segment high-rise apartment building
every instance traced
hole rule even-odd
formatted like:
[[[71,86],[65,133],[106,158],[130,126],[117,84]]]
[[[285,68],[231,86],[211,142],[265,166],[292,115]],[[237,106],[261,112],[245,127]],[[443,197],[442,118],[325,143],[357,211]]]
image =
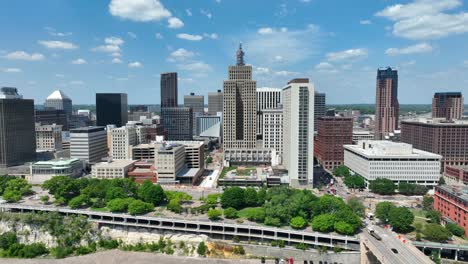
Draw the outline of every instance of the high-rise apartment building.
[[[230,149],[251,149],[256,148],[256,82],[252,78],[252,66],[244,64],[244,53],[240,45],[237,54],[237,64],[234,66],[229,66],[229,76],[228,80],[224,82],[223,109],[223,146],[226,152]]]
[[[104,127],[81,127],[83,128],[71,129],[70,132],[70,157],[79,159],[85,161],[89,163],[96,163],[101,161],[107,154],[107,134]]]
[[[165,107],[161,109],[161,113],[163,125],[167,132],[169,140],[192,140],[193,136],[193,113],[191,108],[183,107]]]
[[[259,135],[259,138],[262,138],[263,132],[263,117],[262,112],[263,110],[276,109],[281,106],[281,88],[276,88],[262,87],[257,89],[257,135]]]
[[[344,150],[343,145],[348,145],[353,143],[353,118],[337,117],[320,117],[318,120],[318,124],[317,135],[315,139],[315,155],[320,164],[325,168],[331,170],[343,164],[344,160]]]
[[[263,135],[263,148],[268,149],[273,149],[272,154],[272,165],[276,165],[281,164],[282,160],[283,150],[283,108],[278,108],[276,109],[270,109],[262,111],[262,117],[263,129],[262,127]]]
[[[190,95],[185,95],[184,98],[184,107],[192,108],[193,118],[193,131],[194,135],[196,133],[197,121],[197,117],[203,115],[204,113],[204,96],[202,95],[195,95],[194,93],[190,93]]]
[[[71,117],[72,113],[72,100],[60,90],[57,90],[48,96],[44,104],[45,108],[53,109],[58,110],[64,110],[66,114],[68,119]]]
[[[96,112],[97,126],[106,126],[112,124],[116,125],[118,127],[124,126],[128,120],[128,108],[127,93],[96,93]]]
[[[326,94],[324,93],[315,92],[314,99],[315,100],[314,105],[314,130],[317,131],[318,129],[318,118],[322,117],[326,115]]]
[[[36,151],[56,151],[62,149],[62,126],[54,124],[50,125],[42,125],[37,122],[35,127],[36,135]]]
[[[36,157],[35,127],[34,116],[34,100],[30,99],[24,99],[18,92],[16,88],[4,87],[0,89],[0,168],[21,164],[28,161],[33,161]]]
[[[287,86],[283,88],[283,164],[288,171],[291,186],[312,186],[313,180],[313,176],[314,152],[313,148],[314,126],[314,85],[307,79],[294,79],[289,81]]]
[[[131,146],[138,144],[137,139],[136,127],[129,127],[125,126],[123,127],[111,129],[110,133],[111,135],[111,146],[112,144],[111,151],[112,159],[117,160],[131,159],[132,154],[131,151]]]
[[[223,92],[220,90],[216,91],[218,92],[209,92],[208,95],[208,114],[212,115],[216,115],[219,112],[223,112]]]
[[[378,69],[377,73],[376,90],[376,101],[375,124],[375,133],[376,139],[382,139],[390,133],[392,133],[398,129],[399,108],[398,95],[398,75],[397,71],[389,67],[387,68]]]
[[[427,119],[407,120],[401,122],[401,141],[412,145],[416,148],[441,155],[442,157],[443,166],[447,165],[468,166],[468,121],[464,120],[456,120],[448,121],[445,119]]]
[[[464,100],[461,92],[446,92],[442,93],[435,93],[432,102],[432,118],[444,118],[448,120],[456,119],[460,119],[463,117],[464,107]]]
[[[168,73],[162,73],[160,79],[161,104],[161,108],[168,107],[177,107],[178,105],[178,77],[176,72],[172,72]]]

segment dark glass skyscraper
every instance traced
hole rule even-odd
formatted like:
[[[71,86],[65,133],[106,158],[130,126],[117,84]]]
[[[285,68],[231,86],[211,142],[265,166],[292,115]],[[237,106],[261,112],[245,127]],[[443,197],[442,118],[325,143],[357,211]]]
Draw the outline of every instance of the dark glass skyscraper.
[[[398,127],[399,110],[398,93],[398,72],[389,67],[387,68],[378,69],[376,84],[376,101],[375,124],[375,133],[376,139],[383,139],[387,135],[394,132]]]
[[[178,77],[176,72],[172,72],[170,73],[162,73],[161,76],[160,80],[161,98],[161,108],[166,107],[177,107],[178,105]]]
[[[96,108],[97,126],[105,126],[110,124],[114,124],[118,127],[124,126],[128,120],[128,109],[127,94],[123,93],[96,93]]]

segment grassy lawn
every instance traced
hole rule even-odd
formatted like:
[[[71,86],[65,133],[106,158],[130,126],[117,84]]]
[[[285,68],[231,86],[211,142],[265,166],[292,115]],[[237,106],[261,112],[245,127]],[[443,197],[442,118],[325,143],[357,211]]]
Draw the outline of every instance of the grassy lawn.
[[[237,169],[237,175],[242,176],[250,176],[252,172],[256,171],[256,168],[255,168],[251,167],[253,168]]]
[[[109,212],[109,209],[105,207],[103,208],[92,208],[91,206],[90,210],[100,212]]]
[[[236,170],[237,168],[237,166],[231,166],[229,167],[224,167],[219,177],[220,179],[224,178],[227,173],[228,172],[232,170]]]
[[[410,210],[415,216],[416,217],[424,217],[425,219],[426,215],[426,214],[424,210],[417,208],[411,208]]]
[[[252,215],[252,212],[262,207],[249,207],[238,211],[238,214],[239,218],[243,218],[247,219],[248,217],[248,216]]]

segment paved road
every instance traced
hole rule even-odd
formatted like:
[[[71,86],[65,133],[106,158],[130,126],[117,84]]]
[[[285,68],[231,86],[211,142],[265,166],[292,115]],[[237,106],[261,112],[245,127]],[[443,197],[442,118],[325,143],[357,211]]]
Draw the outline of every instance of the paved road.
[[[366,232],[364,232],[360,235],[362,240],[370,249],[382,263],[395,264],[401,263],[402,264],[408,263],[415,264],[421,264],[434,263],[426,256],[409,242],[404,243],[399,239],[398,239],[397,235],[386,229],[377,226],[373,226],[374,230],[383,238],[379,241]],[[391,249],[396,249],[399,253],[394,253]]]

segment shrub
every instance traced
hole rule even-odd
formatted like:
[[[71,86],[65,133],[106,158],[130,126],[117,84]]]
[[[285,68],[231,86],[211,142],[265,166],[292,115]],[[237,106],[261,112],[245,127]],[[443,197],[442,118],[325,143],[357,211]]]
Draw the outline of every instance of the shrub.
[[[228,208],[224,210],[224,213],[223,211],[225,217],[229,219],[234,219],[238,218],[238,213],[236,209],[231,207]]]
[[[179,199],[177,198],[175,198],[170,200],[166,207],[169,211],[180,214],[181,213],[183,208],[182,207],[180,203],[181,203]]]
[[[296,244],[295,247],[296,249],[303,250],[307,250],[309,248],[306,244],[302,243],[298,243],[300,244]]]
[[[280,227],[281,225],[281,220],[278,218],[276,218],[268,216],[266,218],[265,216],[264,224],[270,226]]]
[[[7,232],[0,235],[0,249],[7,250],[9,247],[17,242],[17,237],[15,232]]]
[[[462,236],[466,233],[465,232],[463,228],[455,224],[451,223],[447,223],[445,227],[446,227],[446,229],[450,231],[453,235],[461,237]]]
[[[50,250],[51,255],[55,257],[56,258],[64,258],[72,254],[73,253],[73,249],[71,247],[67,247],[57,246],[59,247],[55,247]]]
[[[68,205],[71,209],[75,209],[82,208],[87,206],[89,202],[89,197],[85,195],[81,194],[83,195],[80,195],[71,199],[68,203]]]
[[[259,208],[246,208],[238,212],[238,215],[251,221],[260,222],[264,222],[266,214],[265,211],[265,209],[261,207],[257,207]]]
[[[113,212],[126,212],[128,208],[128,205],[136,199],[132,198],[127,198],[125,199],[117,198],[107,202],[107,206],[110,211]]]
[[[244,190],[239,187],[233,187],[231,188],[227,188],[223,193],[221,196],[221,204],[223,208],[227,208],[232,207],[236,209],[240,209],[244,207],[245,203],[244,202]]]
[[[200,242],[197,248],[197,254],[201,256],[206,256],[207,251],[208,249],[204,242]]]
[[[324,214],[317,216],[313,219],[312,224],[312,226],[314,231],[325,232],[330,232],[334,230],[335,218],[335,216],[331,214]]]
[[[295,229],[302,229],[306,227],[307,223],[304,219],[303,217],[299,216],[292,218],[290,222],[290,226]]]
[[[245,255],[245,248],[244,250],[243,246],[234,246],[233,251],[234,254],[241,255]]]
[[[223,213],[219,210],[215,209],[210,209],[208,212],[208,218],[211,220],[219,220],[222,214]]]
[[[149,203],[146,203],[140,200],[135,200],[128,204],[128,213],[132,215],[138,215],[147,213],[153,210],[154,208],[153,204]]]
[[[355,229],[349,224],[343,221],[339,221],[335,223],[334,228],[336,232],[341,234],[348,235],[353,235],[355,231]]]
[[[432,224],[432,223],[426,225],[423,231],[423,234],[426,239],[435,242],[444,242],[448,240],[451,236],[451,234],[449,230],[442,226],[437,224]]]
[[[117,240],[109,239],[100,239],[98,243],[99,247],[106,249],[114,249],[118,247],[119,246],[119,242]]]

